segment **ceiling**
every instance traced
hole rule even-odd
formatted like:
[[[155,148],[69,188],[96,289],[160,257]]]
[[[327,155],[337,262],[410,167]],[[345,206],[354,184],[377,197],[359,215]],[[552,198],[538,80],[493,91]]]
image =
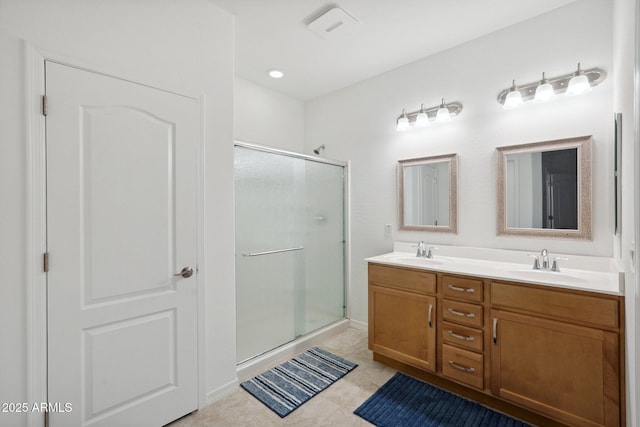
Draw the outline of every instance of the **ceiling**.
[[[377,75],[565,5],[577,0],[373,0],[340,0],[336,3],[323,0],[210,0],[235,16],[235,58],[236,76],[301,100],[312,99]],[[306,27],[309,22],[334,6],[340,7],[359,22],[349,32],[347,25],[335,31],[333,38],[323,38]],[[266,74],[269,69],[280,69],[286,74],[283,79],[273,79]]]

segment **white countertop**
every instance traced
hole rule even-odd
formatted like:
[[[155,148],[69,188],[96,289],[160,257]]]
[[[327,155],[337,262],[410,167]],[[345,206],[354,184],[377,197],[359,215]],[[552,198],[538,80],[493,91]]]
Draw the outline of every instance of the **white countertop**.
[[[565,257],[569,260],[557,260],[561,270],[557,272],[549,270],[532,270],[533,259],[528,257],[532,252],[448,246],[438,246],[437,250],[433,250],[434,257],[432,259],[416,257],[416,243],[395,242],[393,252],[364,259],[368,262],[431,270],[439,272],[477,276],[485,278],[506,280],[616,295],[624,295],[624,273],[616,260],[612,258],[557,254],[549,253],[549,265],[551,265],[554,257]]]

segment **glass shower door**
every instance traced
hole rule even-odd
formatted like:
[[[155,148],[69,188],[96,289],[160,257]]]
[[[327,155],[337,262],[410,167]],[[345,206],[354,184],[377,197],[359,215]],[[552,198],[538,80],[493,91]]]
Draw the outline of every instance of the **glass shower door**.
[[[296,315],[295,311],[296,285],[300,283],[303,248],[302,241],[299,200],[303,195],[300,182],[304,182],[303,171],[294,158],[274,155],[236,146],[235,153],[236,244],[237,358],[239,362],[262,353],[294,339],[296,335],[295,323]]]
[[[300,303],[304,308],[303,316],[298,321],[298,335],[304,335],[343,318],[345,314],[344,300],[345,255],[344,200],[344,167],[308,161],[305,170],[305,271],[304,298]]]
[[[240,146],[235,147],[236,253],[236,286],[237,362],[241,362],[271,350],[307,333],[344,318],[344,167],[316,162],[301,157]]]

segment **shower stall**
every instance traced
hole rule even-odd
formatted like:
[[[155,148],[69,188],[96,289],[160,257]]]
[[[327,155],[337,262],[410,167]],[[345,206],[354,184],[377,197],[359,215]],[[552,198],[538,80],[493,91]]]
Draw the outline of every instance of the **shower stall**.
[[[245,362],[345,318],[346,195],[347,163],[237,142],[234,149],[236,252],[236,314],[237,364]]]

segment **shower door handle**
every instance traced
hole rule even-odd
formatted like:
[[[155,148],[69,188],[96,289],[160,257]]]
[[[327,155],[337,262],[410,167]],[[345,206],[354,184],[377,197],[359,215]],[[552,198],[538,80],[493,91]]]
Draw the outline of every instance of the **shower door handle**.
[[[290,248],[274,250],[261,252],[249,253],[242,253],[242,256],[247,257],[261,256],[264,255],[280,253],[294,251],[302,250],[305,248],[303,247],[293,247],[295,248]]]

